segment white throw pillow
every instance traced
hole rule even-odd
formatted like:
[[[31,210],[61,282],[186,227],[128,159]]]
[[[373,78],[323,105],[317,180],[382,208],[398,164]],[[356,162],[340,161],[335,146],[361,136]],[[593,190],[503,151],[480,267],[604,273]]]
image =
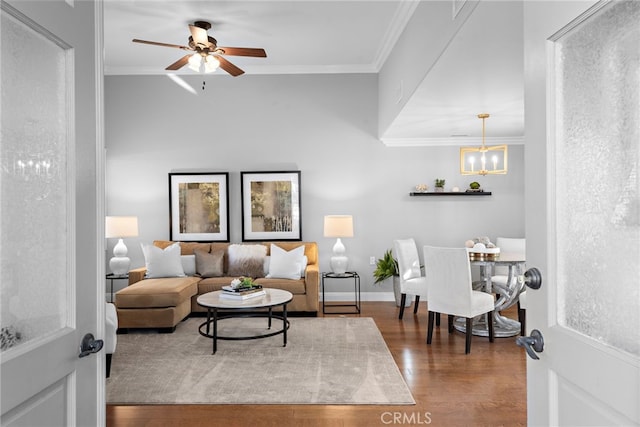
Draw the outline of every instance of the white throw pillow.
[[[301,267],[300,272],[301,277],[305,276],[308,262],[308,259],[306,255],[302,257],[302,261],[300,267]],[[269,274],[270,262],[270,256],[266,256],[264,260],[264,271],[265,277]]]
[[[196,259],[195,254],[193,255],[181,255],[181,262],[183,269],[185,275],[190,276],[191,276],[195,275],[196,271]]]
[[[182,265],[181,258],[181,251],[179,243],[174,243],[163,250],[154,245],[141,243],[142,250],[145,257],[146,275],[147,278],[178,277],[184,277],[185,275]]]
[[[278,278],[298,280],[301,278],[301,273],[305,248],[305,246],[303,245],[289,251],[283,249],[276,245],[272,244],[270,253],[271,257],[269,267],[269,274],[265,277],[270,278]]]
[[[304,277],[306,273],[306,268],[308,263],[308,259],[306,255],[304,255],[300,264],[300,273],[301,277]]]

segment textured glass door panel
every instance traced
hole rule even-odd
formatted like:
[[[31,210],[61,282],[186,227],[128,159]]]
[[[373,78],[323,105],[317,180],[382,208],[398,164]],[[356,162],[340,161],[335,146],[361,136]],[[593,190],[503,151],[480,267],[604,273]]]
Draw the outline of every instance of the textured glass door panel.
[[[577,27],[560,38],[555,45],[557,119],[556,134],[555,192],[557,239],[558,323],[630,354],[640,355],[638,332],[640,325],[640,219],[638,167],[640,160],[640,2],[611,2]]]
[[[0,26],[2,47],[1,76],[0,196],[1,200],[0,221],[0,307],[2,334],[2,351],[22,346],[30,341],[47,336],[72,323],[71,305],[73,278],[71,264],[72,208],[71,178],[67,162],[72,135],[69,130],[70,100],[67,78],[69,66],[65,47],[51,35],[31,23],[22,21],[3,11]]]

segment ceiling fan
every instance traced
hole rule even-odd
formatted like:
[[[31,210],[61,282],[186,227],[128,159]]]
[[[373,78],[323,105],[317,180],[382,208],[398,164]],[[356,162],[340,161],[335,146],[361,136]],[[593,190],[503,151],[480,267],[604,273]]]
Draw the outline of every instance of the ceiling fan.
[[[218,46],[216,39],[208,35],[207,32],[211,27],[211,23],[204,21],[197,21],[193,24],[189,24],[190,34],[188,46],[177,45],[136,39],[132,39],[133,42],[174,48],[195,52],[187,54],[166,68],[166,70],[177,70],[188,64],[189,68],[197,72],[203,67],[205,72],[207,73],[215,71],[219,67],[235,77],[244,73],[244,71],[224,58],[223,55],[257,57],[267,57],[264,49],[258,48],[224,47]]]

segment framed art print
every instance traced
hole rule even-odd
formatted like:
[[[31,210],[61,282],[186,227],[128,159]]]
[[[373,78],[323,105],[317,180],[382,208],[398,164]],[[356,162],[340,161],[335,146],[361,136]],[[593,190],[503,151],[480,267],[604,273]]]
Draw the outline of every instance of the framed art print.
[[[229,242],[229,229],[228,172],[220,173],[169,173],[170,234],[170,240],[175,241],[197,241],[201,242],[212,241]]]
[[[242,229],[242,241],[248,241],[298,241],[302,239],[301,232],[301,216],[300,171],[285,171],[281,172],[241,172]]]

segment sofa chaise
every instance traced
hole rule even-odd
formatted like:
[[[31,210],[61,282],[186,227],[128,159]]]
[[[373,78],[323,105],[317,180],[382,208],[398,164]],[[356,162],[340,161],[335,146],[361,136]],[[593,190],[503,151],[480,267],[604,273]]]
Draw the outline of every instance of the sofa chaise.
[[[202,294],[220,289],[239,276],[252,277],[255,282],[266,288],[285,289],[293,294],[293,299],[287,306],[287,312],[298,315],[317,316],[319,304],[319,275],[318,250],[316,242],[268,242],[235,244],[215,242],[211,243],[179,242],[156,240],[153,245],[143,246],[146,266],[129,271],[129,285],[115,294],[115,304],[117,308],[118,325],[121,330],[131,328],[155,328],[172,333],[176,325],[192,313],[206,312],[206,309],[197,304],[197,297]],[[157,254],[158,263],[150,265],[151,254]],[[175,263],[176,258],[180,264],[174,272],[168,266]],[[295,266],[288,260],[294,260],[298,260]],[[150,276],[148,269],[157,273]]]

